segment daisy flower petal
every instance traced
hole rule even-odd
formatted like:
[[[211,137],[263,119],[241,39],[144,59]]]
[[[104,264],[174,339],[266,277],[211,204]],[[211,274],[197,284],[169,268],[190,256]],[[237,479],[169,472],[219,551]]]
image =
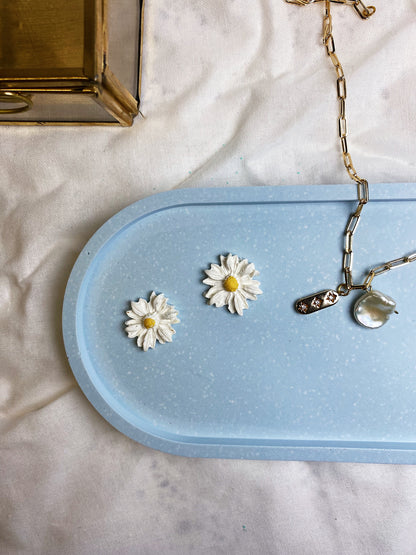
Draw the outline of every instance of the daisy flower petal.
[[[167,300],[164,296],[163,294],[158,294],[154,299],[152,303],[154,308],[156,312],[160,312],[163,311],[166,305]]]
[[[241,300],[241,297],[237,295],[235,295],[234,298],[234,302],[236,311],[239,315],[243,315],[243,312],[244,306]]]
[[[135,324],[126,327],[126,333],[127,333],[129,338],[133,338],[137,336],[140,332],[142,328],[141,327],[139,324]]]
[[[257,284],[253,283],[243,283],[242,290],[246,291],[252,294],[261,294],[262,292]]]
[[[208,285],[213,286],[217,284],[219,280],[212,279],[210,278],[205,278],[203,281],[204,284]]]
[[[239,262],[239,258],[230,254],[226,258],[225,262],[225,266],[227,267],[230,274],[233,275],[236,273],[236,269]]]
[[[144,316],[148,311],[148,303],[143,299],[139,299],[139,301],[137,302],[131,302],[132,311],[137,315],[140,316]]]
[[[228,293],[221,289],[213,295],[209,300],[209,304],[215,304],[217,307],[221,307],[227,304],[228,298]]]
[[[242,291],[237,290],[235,296],[235,303],[237,312],[241,315],[242,315],[242,313],[243,309],[248,309],[249,307],[247,301],[242,292]]]
[[[234,314],[236,312],[235,301],[235,296],[233,296],[229,298],[228,303],[228,309],[230,312]]]
[[[180,321],[177,317],[178,312],[175,309],[171,308],[167,308],[161,315],[161,316],[160,320],[166,322],[175,323],[179,323]]]
[[[257,272],[254,266],[254,264],[250,263],[252,264],[248,264],[244,272],[244,277],[248,277],[251,278],[255,276],[253,275],[257,275]]]
[[[146,351],[150,348],[154,348],[155,347],[156,339],[156,334],[154,328],[149,328],[151,329],[147,330],[144,336],[143,343],[143,350]]]
[[[217,285],[212,287],[205,293],[205,297],[207,298],[210,298],[221,291],[222,291],[222,288],[219,286]]]
[[[138,346],[142,348],[143,346],[144,336],[145,338],[146,333],[146,329],[142,329],[137,337],[137,341],[136,341]]]
[[[160,325],[156,331],[157,337],[159,342],[162,343],[167,342],[171,342],[172,340],[172,334],[176,333],[173,329],[172,332],[167,325]]]
[[[237,265],[236,271],[236,275],[241,276],[243,276],[246,268],[247,267],[249,263],[247,259],[241,259]]]
[[[241,295],[246,299],[253,300],[257,300],[257,296],[246,291],[241,291]]]
[[[214,280],[221,280],[225,278],[226,274],[226,273],[225,269],[221,267],[216,264],[211,264],[211,268],[209,270],[205,270],[205,272],[208,276],[210,278]]]

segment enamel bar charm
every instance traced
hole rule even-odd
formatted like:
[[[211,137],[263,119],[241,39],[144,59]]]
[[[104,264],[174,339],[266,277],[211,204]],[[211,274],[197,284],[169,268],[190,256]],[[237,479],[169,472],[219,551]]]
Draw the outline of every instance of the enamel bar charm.
[[[309,314],[323,309],[334,305],[338,302],[339,298],[339,294],[334,290],[330,289],[316,293],[307,297],[302,298],[296,301],[295,306],[296,311],[301,314]]]

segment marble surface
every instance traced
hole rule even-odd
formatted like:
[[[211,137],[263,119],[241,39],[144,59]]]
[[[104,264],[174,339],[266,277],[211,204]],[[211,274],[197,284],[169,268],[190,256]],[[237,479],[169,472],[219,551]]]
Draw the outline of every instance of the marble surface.
[[[61,310],[66,280],[79,252],[96,229],[118,210],[153,193],[185,187],[348,183],[337,143],[337,104],[333,70],[320,42],[322,3],[301,8],[278,0],[184,1],[172,4],[146,1],[141,118],[130,128],[44,128],[2,127],[0,191],[0,404],[1,408],[0,551],[6,554],[103,553],[140,554],[363,553],[415,553],[416,495],[414,466],[190,459],[168,455],[137,444],[113,429],[89,404],[78,387],[67,364],[61,334]],[[377,13],[368,21],[362,21],[350,7],[333,4],[335,42],[347,76],[349,145],[357,170],[371,182],[415,182],[416,115],[414,56],[416,45],[416,1],[376,0]]]

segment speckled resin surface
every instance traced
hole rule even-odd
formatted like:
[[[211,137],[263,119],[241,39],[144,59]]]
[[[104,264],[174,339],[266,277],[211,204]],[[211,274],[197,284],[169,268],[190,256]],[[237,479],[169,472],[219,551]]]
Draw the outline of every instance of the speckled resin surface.
[[[416,313],[409,299],[415,299],[416,264],[378,277],[374,287],[395,298],[398,314],[379,330],[366,329],[355,322],[352,310],[360,292],[341,299],[334,307],[305,316],[296,312],[294,302],[305,294],[336,287],[342,278],[340,270],[344,224],[355,202],[355,186],[329,186],[180,190],[147,198],[115,215],[94,235],[81,254],[70,277],[64,302],[63,325],[65,343],[71,367],[83,391],[99,412],[120,431],[138,441],[158,449],[186,456],[416,463]],[[416,249],[416,184],[381,184],[370,187],[371,199],[355,239],[356,282],[373,266]],[[261,294],[242,317],[207,306],[204,268],[230,252],[254,262],[261,277]],[[131,299],[147,298],[152,291],[165,294],[181,315],[173,342],[145,352],[125,336],[124,321]]]

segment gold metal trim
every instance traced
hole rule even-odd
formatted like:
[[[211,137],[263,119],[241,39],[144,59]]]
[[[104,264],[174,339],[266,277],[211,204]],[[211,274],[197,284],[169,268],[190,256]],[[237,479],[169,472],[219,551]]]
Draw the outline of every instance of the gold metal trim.
[[[25,105],[12,108],[0,108],[0,114],[11,114],[24,112],[29,110],[33,105],[32,100],[28,97],[16,92],[4,91],[0,91],[0,103],[9,103],[14,104],[19,103],[19,104],[23,103]]]
[[[143,50],[144,32],[145,16],[145,0],[141,0],[139,5],[140,13],[139,36],[139,43],[138,58],[139,62],[138,71],[137,88],[138,106],[140,103],[141,94],[142,76],[142,72]]]
[[[122,126],[131,126],[134,118],[138,113],[138,102],[124,87],[107,67],[103,73],[101,86],[96,86],[96,96],[95,100],[106,109],[106,111],[119,121]]]

